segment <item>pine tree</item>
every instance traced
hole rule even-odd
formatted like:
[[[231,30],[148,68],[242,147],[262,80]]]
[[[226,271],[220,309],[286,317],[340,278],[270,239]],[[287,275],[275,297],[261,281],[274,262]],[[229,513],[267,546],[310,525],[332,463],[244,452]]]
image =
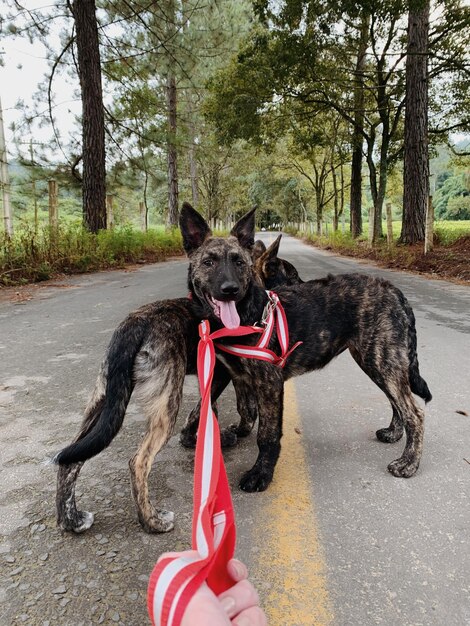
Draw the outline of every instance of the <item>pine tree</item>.
[[[428,64],[429,3],[427,0],[423,6],[414,7],[410,8],[408,22],[407,56],[406,65],[406,99],[404,149],[404,168],[403,183],[404,187],[402,229],[400,240],[404,243],[414,243],[424,240],[426,212],[429,195],[429,160],[428,137]]]
[[[71,6],[71,10],[75,21],[78,69],[80,81],[83,114],[82,123],[83,185],[83,212],[85,225],[92,233],[106,228],[106,194],[105,133],[100,54],[95,0],[75,0]]]

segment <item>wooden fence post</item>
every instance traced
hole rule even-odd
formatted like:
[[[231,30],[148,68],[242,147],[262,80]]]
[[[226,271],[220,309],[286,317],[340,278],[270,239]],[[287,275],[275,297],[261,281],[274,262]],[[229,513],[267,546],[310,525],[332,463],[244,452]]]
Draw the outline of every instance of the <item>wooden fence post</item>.
[[[142,232],[146,232],[147,230],[147,217],[145,207],[145,205],[143,201],[139,201],[139,205],[140,223]]]
[[[393,242],[393,234],[392,211],[392,207],[391,203],[387,203],[386,206],[386,210],[387,232],[387,244],[390,248]]]
[[[12,237],[13,233],[13,218],[10,197],[10,187],[8,165],[4,130],[2,106],[0,100],[0,189],[2,197],[3,220],[5,232],[8,238]]]
[[[429,196],[427,210],[426,214],[425,235],[424,253],[426,254],[433,249],[433,236],[434,214],[434,208],[432,196]]]
[[[58,224],[58,185],[56,179],[49,179],[48,183],[49,201],[49,226],[53,228],[57,228]]]
[[[112,229],[114,226],[113,200],[113,195],[111,194],[107,194],[106,197],[106,201],[107,219],[106,223],[107,225],[107,229]]]
[[[369,209],[369,224],[368,229],[369,227],[368,238],[368,243],[369,247],[373,247],[374,238],[375,220],[375,213],[374,206],[370,206]]]

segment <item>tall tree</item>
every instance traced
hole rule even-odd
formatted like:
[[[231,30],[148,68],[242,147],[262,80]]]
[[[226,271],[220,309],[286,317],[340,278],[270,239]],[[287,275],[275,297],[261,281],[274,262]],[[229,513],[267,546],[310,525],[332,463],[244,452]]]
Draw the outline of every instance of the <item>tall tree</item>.
[[[111,140],[113,153],[128,159],[130,154],[149,172],[152,179],[156,180],[162,152],[167,157],[164,170],[167,183],[167,208],[164,217],[167,223],[175,223],[177,218],[177,202],[180,188],[187,194],[189,181],[193,200],[196,205],[201,189],[199,163],[204,157],[204,143],[211,131],[204,128],[204,122],[199,111],[205,83],[213,68],[221,65],[228,49],[234,49],[241,36],[249,27],[247,0],[234,3],[229,0],[202,4],[197,0],[165,0],[155,2],[116,0],[106,5],[108,14],[117,24],[118,37],[114,34],[106,56],[105,75],[113,84],[114,102],[109,112],[113,127]],[[137,150],[148,155],[153,154],[158,158],[143,160],[141,154],[136,155]]]
[[[406,102],[404,144],[403,207],[402,230],[400,239],[402,243],[413,243],[424,240],[426,212],[429,196],[429,161],[428,138],[428,66],[429,0],[425,1],[411,7],[409,12],[406,69]]]
[[[83,166],[83,209],[85,226],[92,232],[106,228],[106,177],[105,154],[105,133],[100,54],[95,0],[74,0],[70,7],[75,23],[78,70],[81,88],[82,108],[82,134],[83,142],[82,146]]]
[[[360,34],[354,78],[354,123],[351,143],[352,147],[351,172],[350,201],[350,230],[353,237],[358,237],[362,232],[362,174],[364,131],[364,109],[365,105],[364,82],[364,72],[366,65],[366,55],[369,36],[370,15],[364,12],[361,18]]]
[[[376,216],[374,238],[380,236],[382,207],[385,195],[388,170],[400,154],[401,146],[397,140],[403,105],[404,84],[400,61],[404,57],[399,48],[399,6],[395,3],[369,3],[366,15],[353,3],[347,3],[350,16],[333,3],[325,3],[330,8],[326,16],[318,3],[286,0],[279,5],[267,2],[264,14],[264,28],[256,30],[232,64],[212,82],[212,95],[208,108],[211,118],[220,130],[221,139],[252,138],[264,143],[266,139],[260,135],[272,134],[273,118],[285,115],[285,104],[294,100],[299,101],[298,114],[302,117],[314,117],[323,111],[336,112],[357,134],[354,138],[355,156],[354,197],[356,201],[355,229],[359,232],[358,200],[360,196],[360,163],[362,159],[362,146],[366,143],[370,188]],[[305,29],[299,29],[307,8]]]
[[[167,8],[166,6],[167,23],[165,35],[166,39],[165,49],[166,51],[166,94],[168,127],[167,144],[168,182],[168,204],[167,225],[171,227],[177,226],[178,222],[178,161],[177,138],[177,82],[174,68],[175,62],[175,53],[171,51],[176,48],[175,44],[175,40],[179,32],[180,27],[177,23],[177,10],[175,0],[167,0]]]

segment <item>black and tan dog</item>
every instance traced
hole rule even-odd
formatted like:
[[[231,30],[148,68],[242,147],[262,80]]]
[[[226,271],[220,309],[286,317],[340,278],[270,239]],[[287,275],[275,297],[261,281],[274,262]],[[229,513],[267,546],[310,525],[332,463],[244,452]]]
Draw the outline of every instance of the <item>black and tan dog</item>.
[[[273,243],[267,248],[262,240],[255,241],[251,253],[253,266],[254,280],[267,289],[271,290],[283,285],[291,285],[303,283],[294,265],[278,256],[280,242],[283,235],[279,235]],[[251,382],[245,383],[244,379],[238,379],[234,384],[236,389],[237,409],[240,416],[240,421],[231,425],[225,429],[221,430],[221,447],[230,447],[236,445],[238,438],[247,436],[252,430],[258,414],[258,405],[252,390]],[[200,401],[194,408],[188,417],[180,436],[180,441],[185,447],[194,448],[196,444],[196,435],[201,405]],[[217,363],[216,384],[227,380],[230,375],[220,361]]]
[[[283,285],[291,285],[303,283],[295,266],[286,260],[278,257],[279,247],[282,235],[280,234],[267,250],[263,241],[259,240],[255,242],[252,253],[253,265],[255,274],[265,288],[271,290]]]
[[[223,325],[229,328],[259,323],[269,297],[255,278],[250,253],[254,244],[254,212],[239,220],[228,238],[214,238],[205,220],[188,205],[183,205],[180,222],[184,246],[190,260],[188,277],[191,299],[179,299],[147,305],[127,318],[113,336],[92,398],[87,408],[82,429],[75,442],[58,454],[54,461],[60,464],[57,495],[58,522],[62,528],[79,532],[89,527],[93,521],[93,514],[77,511],[75,503],[75,483],[82,464],[108,446],[121,426],[134,385],[150,422],[143,442],[130,464],[133,493],[142,525],[149,532],[165,532],[173,527],[173,513],[153,509],[149,500],[147,479],[155,455],[171,435],[180,404],[185,373],[194,373],[198,321],[208,318],[213,329]],[[291,355],[282,370],[266,362],[239,358],[226,353],[216,354],[225,367],[218,369],[214,378],[213,395],[214,401],[232,378],[235,386],[250,386],[259,422],[257,440],[259,452],[255,465],[241,478],[240,488],[250,492],[265,490],[271,481],[279,454],[282,431],[283,385],[286,379],[324,366],[347,348],[360,366],[387,396],[392,406],[393,414],[390,426],[376,432],[382,442],[396,442],[406,433],[406,445],[401,457],[389,464],[388,469],[394,476],[409,477],[417,471],[422,453],[424,413],[413,398],[413,392],[428,402],[431,398],[428,386],[419,373],[414,315],[403,294],[387,281],[360,275],[351,274],[280,287],[277,291],[288,320],[291,343],[304,342]],[[189,438],[194,435],[195,412],[183,430]],[[241,429],[234,429],[237,435],[246,435],[255,420],[248,419]],[[274,333],[269,348],[278,351],[277,340]]]

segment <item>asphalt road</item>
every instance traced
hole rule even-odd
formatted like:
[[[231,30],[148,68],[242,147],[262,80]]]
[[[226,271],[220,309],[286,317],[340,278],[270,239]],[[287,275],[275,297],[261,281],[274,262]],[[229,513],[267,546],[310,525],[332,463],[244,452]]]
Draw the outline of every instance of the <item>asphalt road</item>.
[[[402,289],[416,311],[420,368],[435,398],[426,408],[425,453],[418,474],[410,480],[393,478],[386,470],[387,464],[401,454],[403,442],[387,446],[374,439],[375,429],[389,424],[390,412],[387,400],[345,353],[323,370],[296,379],[287,385],[283,448],[272,486],[263,494],[245,494],[236,487],[240,476],[256,459],[255,434],[224,454],[238,518],[238,556],[247,562],[273,626],[366,626],[378,624],[389,626],[470,625],[470,514],[469,495],[470,461],[470,288],[392,271],[324,253],[284,236],[280,254],[295,264],[304,280],[334,273],[358,271],[387,277]],[[108,272],[68,279],[55,284],[24,290],[12,301],[0,300],[0,548],[0,625],[73,626],[96,624],[146,625],[146,596],[147,577],[161,551],[188,548],[191,519],[192,451],[180,447],[176,434],[158,457],[151,478],[151,490],[159,506],[176,511],[176,529],[165,535],[147,535],[139,528],[130,494],[127,461],[134,453],[143,430],[143,416],[132,401],[122,430],[110,448],[84,466],[76,491],[81,506],[96,513],[95,525],[82,536],[63,534],[56,528],[54,515],[55,469],[43,463],[74,436],[112,331],[128,312],[147,302],[186,294],[186,261],[177,260],[127,271]],[[178,427],[197,398],[196,379],[188,378]],[[230,389],[219,404],[222,423],[235,420],[234,396]]]

